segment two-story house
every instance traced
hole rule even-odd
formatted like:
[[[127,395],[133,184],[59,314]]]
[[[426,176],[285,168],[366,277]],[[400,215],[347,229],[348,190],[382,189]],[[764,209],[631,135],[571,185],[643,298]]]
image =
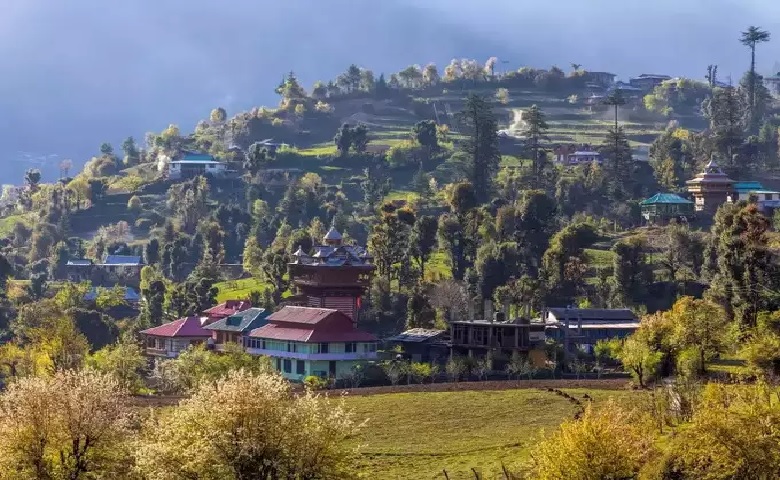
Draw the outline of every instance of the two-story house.
[[[251,331],[267,324],[267,319],[269,312],[261,308],[249,308],[217,320],[204,326],[204,329],[212,332],[212,339],[215,350],[220,351],[224,350],[225,345],[229,343],[234,343],[238,345],[244,345],[244,337]]]
[[[251,354],[269,356],[273,366],[286,378],[299,381],[310,375],[323,377],[340,378],[349,375],[355,365],[367,360],[376,360],[377,339],[373,334],[356,329],[351,318],[344,313],[335,309],[287,306],[267,317],[267,324],[250,332],[244,339],[244,345],[247,352]]]
[[[148,356],[167,358],[176,358],[183,351],[195,345],[206,343],[212,336],[212,332],[203,328],[203,318],[193,316],[180,319],[139,332],[145,338],[145,351]]]

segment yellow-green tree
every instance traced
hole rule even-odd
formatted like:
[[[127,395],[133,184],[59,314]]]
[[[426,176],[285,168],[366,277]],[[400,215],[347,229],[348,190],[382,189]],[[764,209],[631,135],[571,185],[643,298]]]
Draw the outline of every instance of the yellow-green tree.
[[[673,336],[674,342],[680,350],[691,349],[698,353],[700,373],[705,373],[706,362],[725,349],[728,335],[728,320],[725,313],[721,307],[712,302],[691,297],[684,297],[676,302],[668,314],[673,325]]]
[[[354,453],[343,441],[357,429],[350,414],[342,405],[308,392],[297,396],[292,395],[289,383],[275,373],[254,374],[237,370],[214,384],[204,384],[177,408],[164,413],[146,426],[137,451],[137,469],[144,478],[152,480],[200,479],[204,480],[290,478],[347,479],[356,476],[351,461]]]
[[[583,480],[628,479],[636,478],[647,459],[653,451],[654,431],[648,416],[626,409],[611,400],[599,408],[595,408],[592,404],[588,405],[580,419],[564,422],[554,434],[539,444],[532,452],[531,461],[532,478],[539,480]]]
[[[142,373],[147,362],[139,345],[131,341],[121,341],[103,348],[90,355],[87,359],[87,365],[98,371],[112,376],[123,389],[133,393],[138,392],[143,386]]]
[[[128,419],[124,405],[124,394],[116,380],[109,376],[88,370],[84,371],[60,371],[52,377],[29,377],[13,382],[0,397],[0,479],[47,479],[126,478],[132,465],[128,447],[131,432],[126,428]]]
[[[713,384],[706,387],[690,423],[677,434],[668,446],[664,459],[660,464],[660,471],[651,478],[671,478],[685,480],[767,479],[780,478],[780,430],[776,427],[780,422],[780,405],[777,401],[774,389],[761,384],[746,386]]]

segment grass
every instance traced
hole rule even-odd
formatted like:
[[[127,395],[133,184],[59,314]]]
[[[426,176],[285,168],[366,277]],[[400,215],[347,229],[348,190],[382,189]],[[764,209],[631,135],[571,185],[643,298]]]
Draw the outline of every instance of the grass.
[[[298,150],[297,153],[304,156],[330,156],[335,155],[337,150],[335,144],[326,144],[324,145],[317,145],[309,148],[303,149]]]
[[[243,279],[226,281],[218,283],[215,285],[218,289],[217,300],[220,303],[230,299],[247,299],[252,291],[262,291],[268,286],[255,277]]]
[[[450,479],[474,478],[470,468],[481,470],[482,478],[500,478],[502,464],[512,471],[528,460],[531,447],[540,436],[543,429],[549,432],[555,429],[561,422],[572,418],[578,409],[563,398],[547,391],[528,389],[517,390],[403,393],[346,398],[347,406],[355,412],[357,420],[368,422],[354,443],[362,445],[360,467],[369,479],[425,479],[444,478],[442,471],[446,469]],[[572,389],[568,393],[580,398],[587,393],[598,403],[612,397],[619,401],[635,395],[629,391],[607,391]]]
[[[15,215],[11,215],[0,219],[0,236],[4,237],[11,234],[16,223],[21,223],[28,227],[31,227],[33,223],[32,214],[19,214]]]
[[[610,267],[613,265],[614,259],[615,254],[611,251],[607,250],[589,249],[584,250],[588,261],[588,265],[595,267]]]
[[[405,200],[408,204],[418,199],[420,195],[415,192],[410,191],[406,190],[391,190],[388,194],[384,199],[385,202],[389,202],[397,200]]]

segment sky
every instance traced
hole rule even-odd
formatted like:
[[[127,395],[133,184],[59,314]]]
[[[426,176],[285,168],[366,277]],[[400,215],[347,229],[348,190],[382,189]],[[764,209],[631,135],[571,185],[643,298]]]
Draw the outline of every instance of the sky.
[[[186,0],[136,0],[116,3],[103,0],[4,0],[0,22],[0,59],[5,70],[0,82],[0,157],[7,167],[0,170],[0,183],[18,182],[32,159],[44,158],[44,176],[54,176],[58,159],[71,158],[78,166],[94,154],[105,140],[118,146],[128,134],[140,139],[146,131],[159,131],[172,122],[188,132],[216,106],[227,108],[229,114],[278,101],[273,89],[285,73],[293,69],[305,85],[332,78],[353,63],[381,72],[397,71],[410,64],[434,62],[443,67],[452,57],[486,59],[494,55],[507,62],[506,68],[559,66],[567,70],[570,63],[581,63],[586,70],[611,70],[624,79],[644,72],[703,78],[707,64],[718,64],[721,80],[731,74],[736,82],[749,65],[749,51],[737,41],[741,30],[752,24],[776,33],[777,39],[758,48],[758,70],[771,73],[780,59],[780,2],[769,0],[558,0],[538,3],[525,0]]]

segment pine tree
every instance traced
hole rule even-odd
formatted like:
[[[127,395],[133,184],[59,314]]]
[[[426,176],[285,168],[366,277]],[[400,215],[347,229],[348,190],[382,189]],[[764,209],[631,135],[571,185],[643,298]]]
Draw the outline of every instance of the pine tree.
[[[549,141],[547,134],[549,127],[545,119],[545,115],[537,105],[533,105],[526,111],[525,120],[527,125],[523,133],[526,139],[526,146],[531,150],[532,170],[534,185],[540,185],[541,181],[541,174],[544,169],[544,165],[546,162],[546,153],[542,146],[542,141]]]
[[[600,149],[600,150],[606,161],[606,171],[609,194],[616,200],[624,200],[628,198],[631,192],[632,152],[624,131],[621,126],[616,129],[610,128],[608,133]]]
[[[470,158],[470,172],[469,179],[473,186],[479,203],[485,203],[489,200],[492,189],[493,178],[498,169],[500,158],[498,147],[497,122],[489,103],[485,98],[471,93],[467,98],[465,108],[460,114],[464,133],[466,137],[462,144],[462,149]]]

